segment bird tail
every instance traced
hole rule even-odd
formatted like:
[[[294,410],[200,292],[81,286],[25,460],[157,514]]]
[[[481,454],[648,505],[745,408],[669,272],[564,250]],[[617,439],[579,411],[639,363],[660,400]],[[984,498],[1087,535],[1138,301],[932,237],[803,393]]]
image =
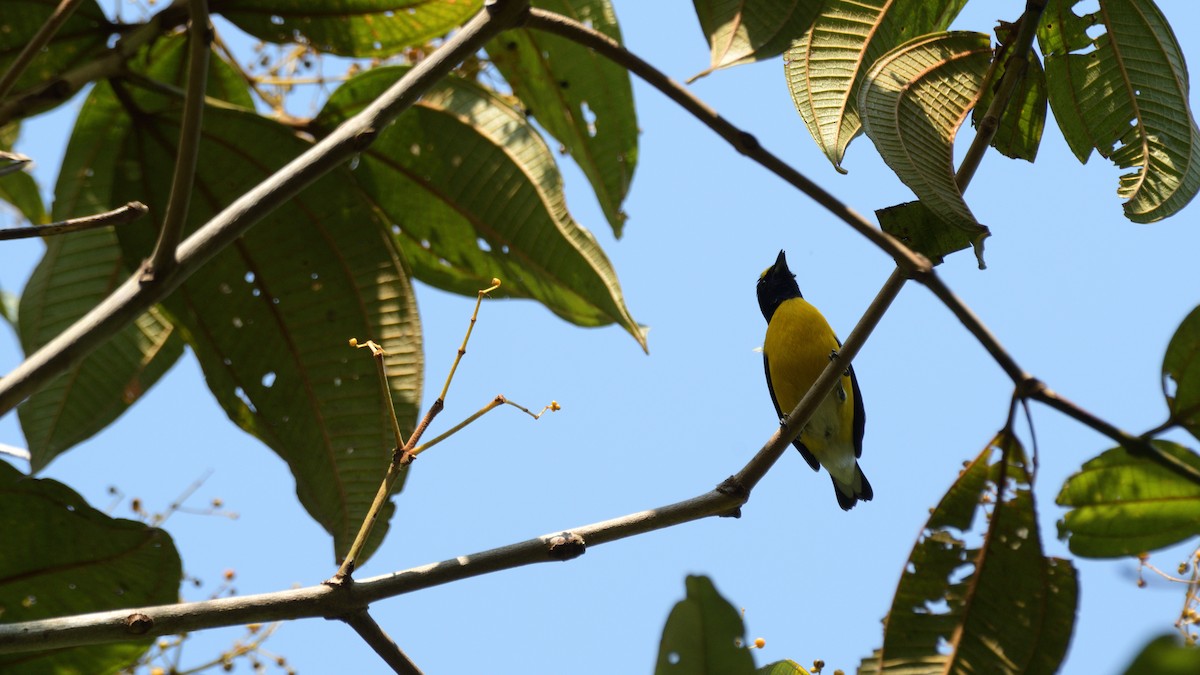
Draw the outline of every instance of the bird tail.
[[[870,501],[873,497],[873,489],[860,468],[856,463],[854,478],[850,484],[839,482],[835,477],[833,481],[836,496],[840,507],[847,511],[854,507],[858,501]]]

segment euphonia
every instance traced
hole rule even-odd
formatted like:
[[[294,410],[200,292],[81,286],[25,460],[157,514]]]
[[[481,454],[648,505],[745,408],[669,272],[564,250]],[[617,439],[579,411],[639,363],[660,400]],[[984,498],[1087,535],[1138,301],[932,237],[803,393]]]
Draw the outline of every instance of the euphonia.
[[[786,264],[785,253],[781,250],[774,264],[762,273],[757,284],[758,303],[768,324],[763,347],[764,364],[769,392],[782,425],[787,423],[783,416],[793,410],[839,349],[840,343],[831,327],[819,311],[803,298],[796,281]],[[831,476],[839,506],[848,511],[860,500],[869,501],[873,496],[872,488],[858,465],[857,458],[861,456],[865,424],[864,406],[853,367],[849,367],[793,443],[815,472],[823,465]]]

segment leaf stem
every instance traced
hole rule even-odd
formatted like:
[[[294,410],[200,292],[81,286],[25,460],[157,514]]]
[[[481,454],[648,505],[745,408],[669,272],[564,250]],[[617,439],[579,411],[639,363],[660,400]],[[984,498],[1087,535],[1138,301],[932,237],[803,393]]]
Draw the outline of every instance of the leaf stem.
[[[960,192],[964,193],[980,164],[997,131],[1000,118],[1028,69],[1028,58],[1038,23],[1046,5],[1046,0],[1027,0],[1026,8],[1019,20],[1020,27],[1014,41],[1006,47],[1010,52],[996,96],[992,100],[966,153],[955,176]],[[983,86],[989,86],[991,75],[1003,57],[997,56],[992,63],[992,68]]]
[[[193,188],[198,159],[213,31],[209,19],[207,0],[188,0],[189,18],[188,38],[189,52],[187,92],[183,102],[183,111],[174,172],[166,210],[155,249],[149,261],[142,266],[141,279],[148,282],[170,271],[176,264],[176,251],[185,226]]]

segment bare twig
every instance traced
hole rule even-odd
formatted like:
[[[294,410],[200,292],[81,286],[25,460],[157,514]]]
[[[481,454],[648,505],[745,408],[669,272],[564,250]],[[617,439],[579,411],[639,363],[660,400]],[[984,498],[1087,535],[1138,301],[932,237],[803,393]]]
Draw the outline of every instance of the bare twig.
[[[0,177],[21,171],[34,160],[24,154],[7,151],[0,151]]]
[[[402,472],[416,457],[414,449],[431,422],[444,409],[444,400],[457,368],[463,356],[477,320],[483,298],[501,285],[500,280],[493,278],[491,286],[478,292],[477,301],[461,346],[458,350],[440,395],[433,403],[407,441],[402,441],[398,422],[395,415],[383,360],[387,353],[376,343],[369,341],[362,345],[353,339],[349,343],[354,347],[369,347],[377,361],[382,393],[389,412],[397,444],[383,480],[352,544],[334,576],[326,582],[335,585],[345,583],[356,568],[357,560],[377,519]],[[500,401],[496,405],[503,404],[502,396]]]
[[[184,101],[178,148],[169,198],[155,249],[150,259],[142,268],[142,281],[149,281],[170,271],[176,265],[176,251],[186,222],[198,159],[210,54],[211,28],[206,0],[188,0],[189,18],[189,64],[186,95]]]
[[[338,618],[352,627],[395,672],[401,675],[421,675],[422,672],[376,622],[366,609],[363,609]]]
[[[81,4],[82,0],[61,0],[50,16],[29,42],[23,48],[0,78],[0,100],[4,99],[34,58],[50,40],[60,27],[66,22],[77,7]]]
[[[417,64],[375,101],[315,145],[226,207],[182,243],[177,252],[178,267],[145,285],[135,275],[114,290],[108,298],[29,357],[0,381],[0,414],[4,414],[51,379],[78,362],[131,321],[175,290],[192,274],[261,219],[317,179],[368,147],[391,120],[410,107],[427,89],[504,28],[515,23],[527,8],[526,0],[494,0],[424,60]]]
[[[148,212],[148,207],[140,202],[134,201],[116,209],[99,214],[42,225],[0,229],[0,240],[8,240],[50,236],[127,223],[140,217]]]

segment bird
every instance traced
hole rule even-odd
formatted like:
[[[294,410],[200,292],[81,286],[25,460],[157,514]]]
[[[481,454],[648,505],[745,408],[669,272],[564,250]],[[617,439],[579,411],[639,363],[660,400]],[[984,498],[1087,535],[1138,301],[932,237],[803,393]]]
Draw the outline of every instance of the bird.
[[[785,252],[781,250],[774,264],[762,273],[757,283],[757,296],[760,308],[768,324],[762,350],[768,389],[781,425],[787,425],[786,416],[799,402],[841,346],[832,328],[820,312],[802,296],[794,275],[787,266]],[[839,507],[848,511],[859,502],[873,499],[873,489],[859,466],[865,427],[865,412],[858,382],[852,366],[844,372],[833,390],[817,409],[793,444],[815,472],[823,465],[831,476]]]

